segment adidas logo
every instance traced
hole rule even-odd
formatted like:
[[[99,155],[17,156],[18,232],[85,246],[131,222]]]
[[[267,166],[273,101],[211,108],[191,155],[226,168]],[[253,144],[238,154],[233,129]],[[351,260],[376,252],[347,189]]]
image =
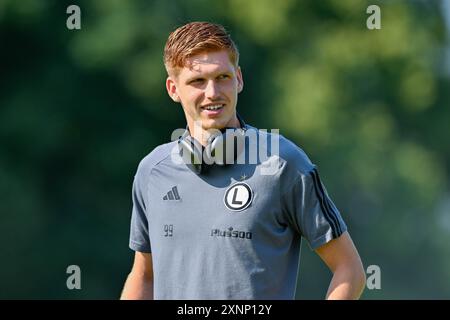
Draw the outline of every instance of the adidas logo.
[[[168,192],[163,198],[163,200],[179,200],[182,198],[179,195],[178,191],[177,186],[173,186],[171,191]]]

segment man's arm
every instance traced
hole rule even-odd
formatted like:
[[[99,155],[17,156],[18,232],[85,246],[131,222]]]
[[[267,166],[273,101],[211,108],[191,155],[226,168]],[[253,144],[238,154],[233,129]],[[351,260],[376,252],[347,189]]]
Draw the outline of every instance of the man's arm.
[[[152,257],[150,253],[146,253],[136,252],[133,266],[131,271],[125,283],[120,300],[153,300],[153,274]]]
[[[358,299],[363,292],[366,282],[366,277],[361,260],[348,232],[344,232],[339,238],[334,239],[327,243],[316,249],[316,252],[327,265],[333,273],[333,277],[330,284],[326,297],[327,300],[344,299]]]

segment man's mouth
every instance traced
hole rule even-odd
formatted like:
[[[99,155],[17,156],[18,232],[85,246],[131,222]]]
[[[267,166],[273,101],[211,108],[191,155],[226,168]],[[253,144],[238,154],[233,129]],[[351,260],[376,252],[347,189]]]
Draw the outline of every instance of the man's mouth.
[[[208,105],[200,108],[203,110],[214,111],[216,111],[221,109],[226,105],[224,104],[215,104],[213,105]]]

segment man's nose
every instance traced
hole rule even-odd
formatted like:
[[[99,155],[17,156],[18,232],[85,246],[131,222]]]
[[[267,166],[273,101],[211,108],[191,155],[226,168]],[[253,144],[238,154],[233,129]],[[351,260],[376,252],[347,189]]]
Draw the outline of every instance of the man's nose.
[[[213,80],[209,80],[205,89],[205,94],[206,98],[213,100],[214,99],[218,97],[219,97],[219,92],[217,83]]]

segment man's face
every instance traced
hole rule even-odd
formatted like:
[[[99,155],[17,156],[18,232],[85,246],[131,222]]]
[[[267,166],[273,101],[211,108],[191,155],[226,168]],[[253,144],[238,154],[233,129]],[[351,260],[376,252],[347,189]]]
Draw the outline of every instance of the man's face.
[[[242,91],[243,85],[242,75],[239,67],[235,67],[231,61],[226,50],[219,51],[204,52],[187,59],[186,66],[178,70],[178,75],[169,75],[166,82],[166,87],[169,94],[173,100],[182,104],[189,127],[193,129],[193,122],[200,121],[203,130],[213,129],[220,129],[228,126],[233,127],[238,126],[236,115],[237,94]]]

